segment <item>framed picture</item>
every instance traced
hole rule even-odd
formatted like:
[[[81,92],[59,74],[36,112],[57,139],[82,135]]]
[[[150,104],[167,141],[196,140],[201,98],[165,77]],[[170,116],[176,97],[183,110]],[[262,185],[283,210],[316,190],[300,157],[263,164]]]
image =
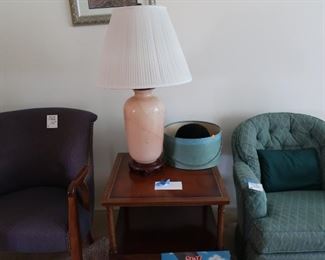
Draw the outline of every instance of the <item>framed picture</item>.
[[[102,24],[109,23],[110,18],[111,14],[113,8],[125,6],[131,6],[145,4],[149,4],[153,1],[149,0],[69,0],[70,4],[72,19],[73,24],[76,25]]]

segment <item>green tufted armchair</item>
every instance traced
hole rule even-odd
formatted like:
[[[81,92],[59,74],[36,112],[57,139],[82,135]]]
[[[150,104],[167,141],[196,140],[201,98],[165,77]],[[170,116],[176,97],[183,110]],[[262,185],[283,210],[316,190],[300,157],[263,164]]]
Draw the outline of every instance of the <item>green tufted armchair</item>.
[[[234,160],[234,180],[236,191],[238,215],[238,224],[236,232],[237,242],[239,249],[239,254],[243,259],[252,260],[272,259],[277,260],[309,260],[314,259],[325,260],[325,181],[325,122],[317,118],[307,115],[288,113],[269,113],[253,117],[240,124],[235,130],[232,137],[232,145]],[[261,183],[261,173],[257,151],[265,149],[276,150],[300,149],[315,148],[319,156],[323,190],[299,190],[270,193],[248,189],[248,182]]]

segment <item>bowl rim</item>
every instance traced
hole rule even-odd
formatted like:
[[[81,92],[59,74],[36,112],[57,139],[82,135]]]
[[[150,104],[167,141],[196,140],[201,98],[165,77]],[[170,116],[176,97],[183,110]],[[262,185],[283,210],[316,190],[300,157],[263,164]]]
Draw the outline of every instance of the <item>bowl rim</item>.
[[[187,144],[192,143],[200,142],[200,143],[205,140],[205,141],[209,141],[213,139],[219,140],[221,137],[222,131],[219,125],[210,122],[204,121],[191,120],[188,120],[184,121],[179,121],[167,124],[164,128],[164,136],[167,137],[171,139],[176,139],[176,140],[185,142],[185,139]],[[176,132],[179,128],[180,127],[190,123],[194,123],[199,124],[205,127],[206,127],[210,134],[210,136],[209,137],[197,138],[185,138],[175,137]],[[170,132],[171,131],[170,127],[179,125],[180,126],[176,129],[172,135]]]

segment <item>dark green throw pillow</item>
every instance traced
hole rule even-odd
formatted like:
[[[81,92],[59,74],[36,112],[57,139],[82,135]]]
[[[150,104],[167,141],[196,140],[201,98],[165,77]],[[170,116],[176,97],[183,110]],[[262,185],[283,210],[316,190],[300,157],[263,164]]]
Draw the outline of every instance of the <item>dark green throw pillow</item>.
[[[270,192],[294,190],[316,190],[321,189],[321,176],[318,155],[315,149],[301,149],[299,150],[259,150],[257,151],[259,159],[261,171],[261,178],[264,189],[266,192]]]

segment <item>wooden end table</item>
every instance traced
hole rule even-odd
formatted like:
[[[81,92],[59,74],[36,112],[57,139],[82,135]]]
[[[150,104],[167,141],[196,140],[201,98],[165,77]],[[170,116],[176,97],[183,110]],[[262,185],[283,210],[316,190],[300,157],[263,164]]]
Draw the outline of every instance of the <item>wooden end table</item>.
[[[216,250],[223,249],[224,206],[230,202],[224,184],[217,167],[203,170],[183,170],[165,166],[158,172],[146,177],[133,173],[129,170],[128,163],[130,159],[129,155],[125,153],[118,153],[102,199],[102,204],[107,210],[110,251],[111,255],[140,254],[146,253],[150,254],[164,252],[174,252]],[[164,190],[158,191],[154,190],[154,182],[167,178],[173,181],[182,181],[183,190]],[[114,219],[113,207],[120,207],[116,227]],[[218,205],[217,223],[212,210],[211,205]]]

